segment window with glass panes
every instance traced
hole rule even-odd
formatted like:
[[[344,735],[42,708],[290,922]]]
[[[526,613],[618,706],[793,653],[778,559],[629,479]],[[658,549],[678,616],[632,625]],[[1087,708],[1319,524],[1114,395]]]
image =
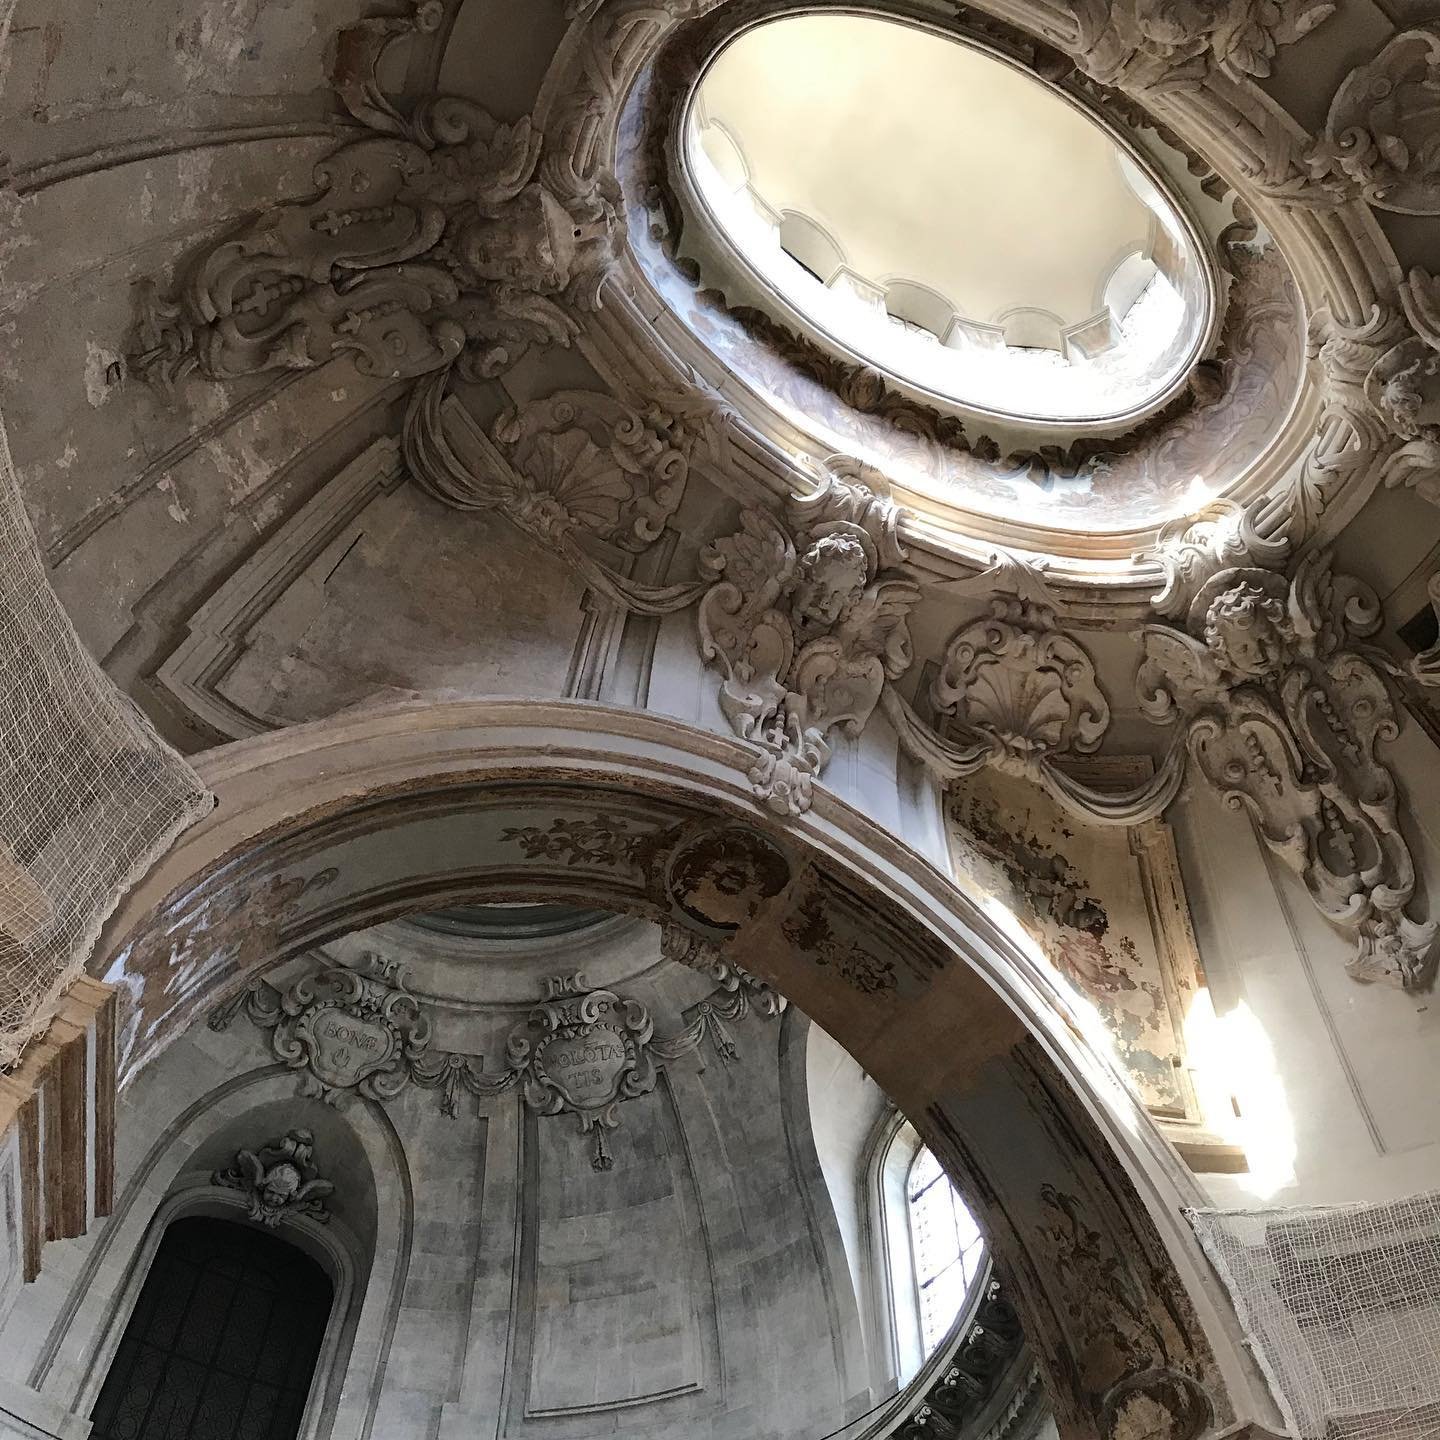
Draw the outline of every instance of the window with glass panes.
[[[947,1333],[965,1303],[971,1287],[984,1265],[985,1245],[979,1227],[929,1149],[921,1147],[911,1164],[906,1191],[908,1216],[923,1345],[927,1357]]]
[[[178,1219],[166,1228],[93,1412],[92,1440],[294,1440],[299,1430],[332,1303],[332,1283],[313,1260],[279,1238],[244,1225],[204,1216]]]

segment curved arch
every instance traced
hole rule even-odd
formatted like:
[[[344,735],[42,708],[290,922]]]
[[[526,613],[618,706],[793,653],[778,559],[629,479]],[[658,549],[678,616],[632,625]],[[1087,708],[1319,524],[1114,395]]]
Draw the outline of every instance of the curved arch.
[[[892,315],[928,330],[943,342],[947,340],[958,315],[957,306],[945,295],[931,286],[902,277],[893,277],[885,283],[885,306]]]
[[[140,1152],[107,1221],[85,1253],[77,1273],[44,1273],[16,1304],[32,1308],[38,1350],[28,1370],[27,1384],[73,1414],[89,1414],[166,1224],[185,1213],[232,1215],[242,1198],[206,1183],[186,1183],[198,1150],[253,1116],[295,1109],[293,1073],[281,1065],[269,1065],[218,1081],[175,1114],[156,1104],[130,1107],[126,1115],[146,1128],[136,1139]],[[336,1283],[336,1301],[317,1373],[324,1387],[312,1395],[302,1435],[319,1440],[335,1431],[367,1435],[373,1420],[373,1394],[345,1397],[341,1385],[348,1364],[360,1363],[377,1378],[383,1374],[409,1268],[414,1201],[403,1149],[385,1108],[367,1101],[344,1114],[322,1111],[328,1123],[347,1129],[373,1183],[387,1173],[401,1203],[385,1207],[373,1236],[354,1236],[342,1222],[339,1228],[292,1221],[303,1247],[326,1266]],[[226,1072],[211,1056],[210,1065],[217,1078]],[[58,1306],[53,1296],[57,1287],[65,1293]]]
[[[126,991],[124,1082],[205,1010],[251,977],[301,949],[376,920],[461,899],[554,900],[624,910],[695,932],[783,990],[854,1055],[908,1113],[947,1169],[984,1178],[972,1192],[1038,1357],[1051,1379],[1063,1435],[1112,1434],[1142,1374],[1162,1404],[1180,1388],[1220,1421],[1268,1416],[1268,1400],[1243,1354],[1234,1320],[1178,1213],[1194,1186],[1106,1062],[1087,1049],[1062,997],[986,897],[962,890],[864,816],[823,793],[810,813],[782,827],[755,807],[746,777],[753,753],[741,743],[665,719],[586,704],[497,701],[403,706],[345,716],[222,748],[199,762],[220,803],[127,898],[106,929],[94,966]]]

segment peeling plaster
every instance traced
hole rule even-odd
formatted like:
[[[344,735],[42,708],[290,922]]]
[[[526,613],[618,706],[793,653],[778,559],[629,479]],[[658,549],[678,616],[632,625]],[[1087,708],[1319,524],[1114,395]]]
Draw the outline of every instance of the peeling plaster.
[[[181,524],[188,523],[190,518],[189,513],[180,502],[173,479],[167,477],[159,481],[156,488],[167,496],[172,498],[167,506],[167,512],[173,520]]]
[[[110,374],[112,366],[119,365],[123,374],[123,362],[118,352],[101,345],[92,340],[87,340],[84,373],[84,382],[87,401],[92,408],[98,408],[110,399],[114,389]]]

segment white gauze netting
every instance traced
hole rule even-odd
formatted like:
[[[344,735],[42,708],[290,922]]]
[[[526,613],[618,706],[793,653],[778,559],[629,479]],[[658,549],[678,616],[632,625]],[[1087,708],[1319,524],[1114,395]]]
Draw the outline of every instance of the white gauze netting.
[[[1440,1197],[1440,1193],[1384,1203],[1275,1210],[1186,1212],[1205,1250],[1228,1289],[1258,1359],[1270,1379],[1293,1435],[1308,1440],[1432,1440],[1440,1435]]]
[[[102,925],[125,889],[212,803],[192,768],[158,737],[133,704],[117,690],[85,650],[48,581],[14,473],[4,429],[0,421],[0,1070],[14,1063],[25,1043],[47,1025],[65,987],[82,970]]]

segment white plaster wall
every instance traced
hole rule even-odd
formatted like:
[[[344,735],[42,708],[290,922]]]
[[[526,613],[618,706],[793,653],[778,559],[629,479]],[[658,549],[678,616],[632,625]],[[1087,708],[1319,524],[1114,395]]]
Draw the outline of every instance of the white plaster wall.
[[[1244,1110],[1249,1109],[1267,1176],[1203,1176],[1218,1205],[1325,1203],[1392,1198],[1435,1187],[1440,1181],[1440,1111],[1430,1102],[1424,1077],[1433,1073],[1440,1047],[1440,1011],[1432,996],[1354,982],[1343,970],[1353,942],[1327,925],[1296,878],[1267,852],[1246,817],[1194,786],[1171,812],[1182,869],[1217,1016],[1248,1012],[1254,1027],[1237,1027],[1222,1054]],[[1412,723],[1391,750],[1410,791],[1421,873],[1440,877],[1435,815],[1440,814],[1440,771],[1428,739]]]
[[[270,1053],[270,1034],[239,1014],[222,1033],[198,1026],[179,1039],[121,1096],[118,1121],[118,1206],[83,1239],[47,1245],[40,1280],[22,1290],[0,1330],[0,1436],[59,1435],[80,1439],[144,1271],[141,1258],[159,1212],[230,1160],[241,1143],[253,1149],[298,1124],[316,1132],[316,1166],[335,1183],[333,1229],[360,1238],[343,1352],[348,1357],[314,1402],[309,1436],[352,1440],[531,1435],[576,1440],[611,1434],[752,1439],[828,1433],[868,1404],[854,1295],[805,1109],[803,1057],[782,1022],[753,1017],[731,1028],[739,1053],[729,1065],[707,1050],[667,1062],[655,1092],[621,1106],[620,1126],[607,1137],[615,1169],[597,1175],[574,1115],[534,1116],[515,1090],[484,1100],[462,1093],[456,1117],[442,1115],[437,1092],[411,1086],[386,1104],[357,1100],[336,1109],[297,1094],[298,1077]],[[654,927],[627,928],[636,956],[619,990],[646,1002],[661,1036],[680,1032],[711,985],[696,973],[657,959]],[[532,1004],[532,999],[487,1007],[446,1001],[444,1032],[492,1070],[503,1063],[503,1037]],[[282,985],[316,963],[305,956],[272,975]],[[548,944],[543,963],[564,962]]]

